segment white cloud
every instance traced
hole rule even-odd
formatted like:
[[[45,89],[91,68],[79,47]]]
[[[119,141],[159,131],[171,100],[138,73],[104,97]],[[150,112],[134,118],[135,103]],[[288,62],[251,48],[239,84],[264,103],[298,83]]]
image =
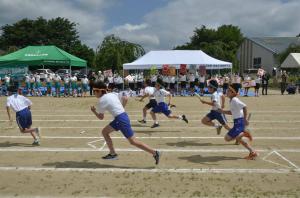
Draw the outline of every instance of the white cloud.
[[[32,19],[42,16],[47,19],[59,17],[67,17],[70,21],[78,23],[77,29],[83,42],[93,48],[100,44],[105,35],[114,33],[124,39],[140,44],[147,50],[156,49],[170,49],[177,45],[181,45],[189,41],[196,27],[200,27],[204,25],[209,28],[216,28],[221,25],[226,24],[232,24],[240,27],[245,36],[295,36],[299,34],[300,20],[300,5],[299,0],[237,0],[169,0],[166,6],[155,9],[148,13],[145,13],[140,23],[134,24],[130,21],[118,26],[111,24],[110,19],[105,16],[103,10],[110,8],[113,13],[113,5],[120,4],[120,0],[50,0],[0,0],[0,27],[6,23],[11,24],[25,17]],[[108,29],[104,28],[109,26],[114,28]],[[133,12],[138,8],[132,8]]]

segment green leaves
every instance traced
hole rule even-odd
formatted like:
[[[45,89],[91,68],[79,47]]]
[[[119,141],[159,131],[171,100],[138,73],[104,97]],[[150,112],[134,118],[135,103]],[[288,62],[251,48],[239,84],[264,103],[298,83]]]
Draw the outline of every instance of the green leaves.
[[[145,54],[144,50],[140,45],[132,43],[125,41],[120,38],[113,35],[110,35],[105,37],[101,45],[98,46],[96,55],[95,60],[95,64],[97,68],[97,69],[102,70],[111,69],[114,71],[121,71],[122,69],[122,65],[125,63],[131,62],[135,60],[139,57]]]

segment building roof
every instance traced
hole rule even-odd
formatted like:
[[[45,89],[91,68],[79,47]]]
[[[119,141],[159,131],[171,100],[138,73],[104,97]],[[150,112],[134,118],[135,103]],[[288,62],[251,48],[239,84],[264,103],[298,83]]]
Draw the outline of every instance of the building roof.
[[[251,37],[253,38],[248,38],[248,39],[261,46],[271,51],[276,54],[281,53],[287,49],[291,44],[300,45],[300,37]]]
[[[281,65],[281,68],[300,68],[300,53],[290,53],[288,56]]]

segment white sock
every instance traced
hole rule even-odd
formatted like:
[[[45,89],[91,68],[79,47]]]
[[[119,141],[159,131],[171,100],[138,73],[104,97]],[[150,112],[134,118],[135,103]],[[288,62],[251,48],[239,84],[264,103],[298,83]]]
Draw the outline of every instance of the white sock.
[[[183,118],[181,114],[180,116],[179,114],[178,119],[182,120]]]
[[[214,127],[217,128],[220,126],[219,124],[215,123],[214,122]]]

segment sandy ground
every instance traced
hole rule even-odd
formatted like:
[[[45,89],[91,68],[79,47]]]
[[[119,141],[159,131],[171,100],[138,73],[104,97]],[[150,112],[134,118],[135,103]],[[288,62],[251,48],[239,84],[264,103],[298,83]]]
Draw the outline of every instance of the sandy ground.
[[[103,121],[96,120],[88,108],[96,103],[96,98],[30,98],[34,103],[32,108],[33,120],[33,127],[41,127],[43,135],[41,146],[37,147],[31,147],[32,139],[28,134],[21,134],[15,124],[9,126],[5,109],[0,110],[0,197],[176,197],[300,197],[300,106],[300,95],[289,95],[281,96],[278,91],[270,91],[271,95],[266,96],[241,98],[247,105],[252,115],[250,129],[255,139],[252,145],[258,150],[260,155],[258,159],[251,161],[242,158],[248,154],[244,147],[224,142],[225,129],[219,137],[214,129],[202,125],[200,120],[209,111],[209,107],[201,104],[195,97],[176,97],[173,102],[178,106],[172,110],[176,114],[185,114],[189,119],[189,125],[179,120],[169,120],[163,116],[159,116],[161,128],[151,129],[152,122],[150,117],[145,125],[140,124],[136,121],[141,118],[141,110],[145,103],[140,103],[131,98],[126,108],[131,119],[132,125],[138,138],[152,147],[161,150],[163,154],[159,165],[155,166],[152,156],[129,145],[126,139],[118,132],[112,133],[114,144],[119,155],[118,160],[106,161],[100,158],[108,152],[104,141],[100,134],[103,127],[111,121],[112,117],[108,113]],[[5,106],[6,97],[0,97],[0,105]],[[227,116],[231,125],[233,120]]]

